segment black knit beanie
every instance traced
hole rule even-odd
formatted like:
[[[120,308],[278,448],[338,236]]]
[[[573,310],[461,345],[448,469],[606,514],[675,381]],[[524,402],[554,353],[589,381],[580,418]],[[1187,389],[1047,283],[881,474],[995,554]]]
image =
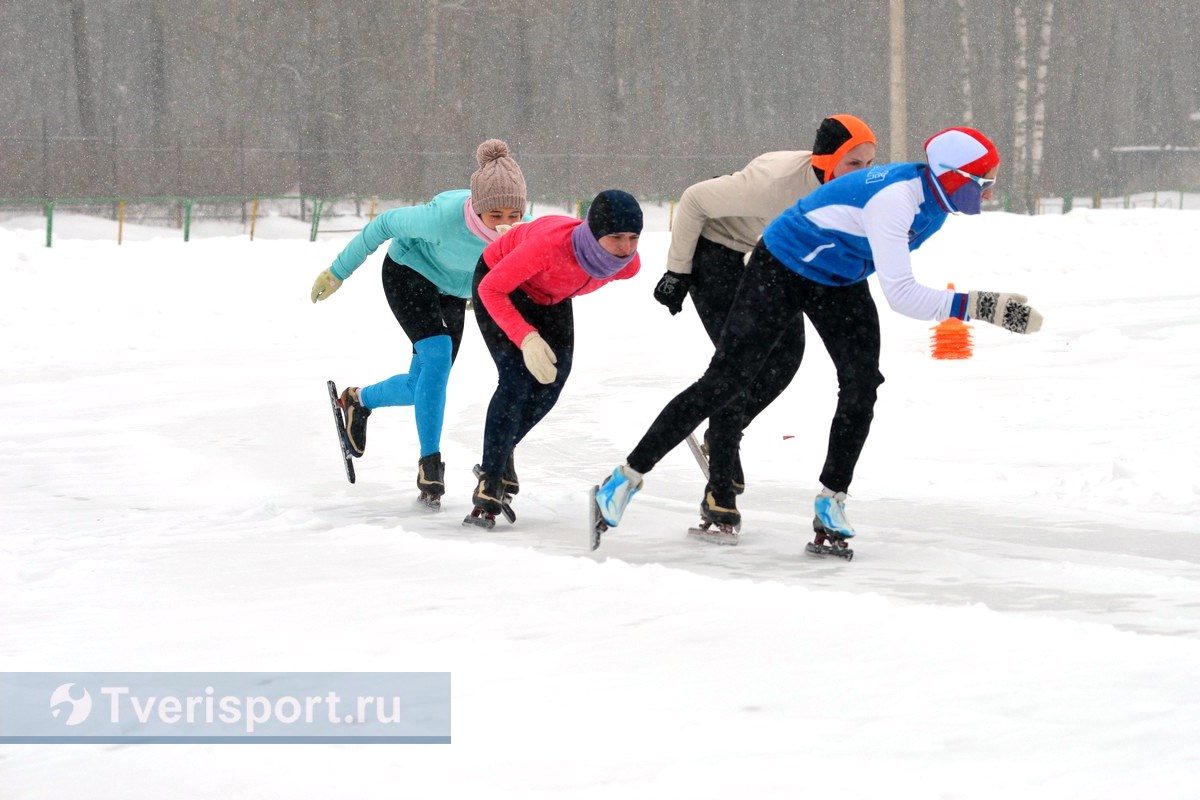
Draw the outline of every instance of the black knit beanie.
[[[827,117],[822,120],[818,129],[812,151],[813,155],[826,155],[835,153],[851,136],[850,132],[842,122],[832,117]]]
[[[832,178],[832,173],[841,159],[855,146],[865,143],[876,143],[875,135],[867,124],[857,117],[847,114],[836,114],[823,119],[818,129],[812,151],[812,166],[815,174],[823,184]]]
[[[588,225],[594,237],[598,240],[604,236],[616,233],[635,233],[640,234],[643,226],[643,215],[639,204],[633,196],[621,190],[615,189],[608,189],[599,193],[591,203],[587,216]]]

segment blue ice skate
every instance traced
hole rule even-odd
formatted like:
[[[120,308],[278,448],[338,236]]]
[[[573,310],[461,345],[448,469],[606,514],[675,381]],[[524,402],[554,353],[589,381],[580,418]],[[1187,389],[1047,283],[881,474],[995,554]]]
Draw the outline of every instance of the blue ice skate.
[[[855,536],[855,532],[845,514],[845,505],[846,495],[843,491],[831,495],[824,493],[817,496],[814,503],[815,515],[813,521],[813,529],[815,533],[815,540],[805,545],[806,552],[815,555],[833,555],[850,561],[853,557],[853,553],[846,541]]]
[[[590,546],[593,551],[599,547],[601,534],[611,527],[616,527],[632,497],[640,490],[642,483],[640,476],[634,479],[624,467],[618,466],[600,486],[593,487],[590,494]]]
[[[642,481],[639,476],[635,484],[625,467],[619,466],[614,469],[612,473],[597,490],[596,497],[596,504],[606,525],[610,527],[617,527],[624,512],[631,499],[642,488]]]
[[[843,538],[851,538],[855,536],[855,532],[845,513],[845,501],[847,496],[843,491],[830,496],[822,494],[817,496],[814,503],[815,513],[814,530],[818,524],[826,534]]]

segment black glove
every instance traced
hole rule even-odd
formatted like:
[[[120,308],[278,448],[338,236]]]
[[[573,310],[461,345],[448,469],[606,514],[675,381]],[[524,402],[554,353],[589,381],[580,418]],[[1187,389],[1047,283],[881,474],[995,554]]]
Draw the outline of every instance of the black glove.
[[[666,271],[654,289],[654,298],[669,309],[672,315],[680,313],[690,285],[691,275]]]

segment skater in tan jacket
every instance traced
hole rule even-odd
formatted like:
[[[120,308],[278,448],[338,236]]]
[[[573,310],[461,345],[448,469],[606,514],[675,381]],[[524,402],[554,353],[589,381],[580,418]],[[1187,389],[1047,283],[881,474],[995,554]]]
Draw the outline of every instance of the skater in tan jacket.
[[[779,151],[761,154],[740,171],[694,184],[683,193],[672,222],[672,238],[667,260],[667,271],[656,285],[655,298],[674,314],[681,312],[685,296],[690,295],[711,342],[718,342],[743,274],[745,256],[751,252],[768,224],[800,199],[837,177],[873,165],[876,153],[876,138],[864,121],[845,113],[826,117],[819,126],[812,151]],[[746,404],[730,404],[729,408],[744,408],[744,414],[714,414],[704,437],[710,460],[710,483],[705,490],[704,504],[733,506],[732,496],[744,490],[744,479],[738,452],[743,429],[789,385],[803,358],[803,322],[799,319],[782,334],[771,363],[746,390]]]

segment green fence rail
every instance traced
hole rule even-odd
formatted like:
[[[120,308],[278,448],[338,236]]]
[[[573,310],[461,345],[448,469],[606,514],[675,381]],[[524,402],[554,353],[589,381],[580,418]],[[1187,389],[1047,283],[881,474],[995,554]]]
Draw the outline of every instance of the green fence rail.
[[[243,222],[250,221],[250,232],[253,239],[253,223],[261,204],[273,202],[293,202],[299,205],[301,221],[309,221],[309,241],[316,241],[322,216],[326,209],[340,201],[354,202],[359,206],[370,202],[372,219],[378,203],[413,203],[410,198],[388,197],[363,197],[355,196],[331,198],[296,195],[265,195],[261,196],[202,196],[198,197],[154,196],[128,198],[112,197],[91,197],[52,199],[38,198],[0,198],[0,208],[39,208],[46,219],[45,247],[51,247],[53,242],[54,220],[55,211],[73,207],[111,206],[118,225],[118,243],[122,238],[120,231],[124,224],[124,208],[132,206],[173,206],[176,210],[177,227],[181,228],[183,241],[190,241],[193,222],[196,218],[196,207],[206,205],[241,205]],[[253,210],[247,214],[247,205]]]
[[[295,195],[227,196],[189,197],[174,196],[63,198],[0,198],[0,212],[7,208],[39,208],[45,218],[45,247],[53,246],[55,212],[64,208],[104,206],[112,208],[112,216],[117,225],[117,243],[122,243],[126,207],[174,207],[174,226],[181,229],[184,243],[190,240],[193,222],[197,219],[197,208],[209,205],[239,205],[242,222],[247,223],[250,240],[254,239],[256,221],[263,203],[297,203],[299,208],[299,221],[308,223],[309,242],[315,242],[320,233],[351,233],[359,229],[320,229],[321,222],[338,203],[353,202],[358,216],[362,216],[362,205],[369,203],[368,219],[374,219],[380,204],[411,204],[419,202],[410,198],[348,195],[337,197]],[[1098,193],[1067,193],[1060,197],[1036,199],[1035,214],[1067,213],[1084,205],[1093,208],[1186,207],[1200,208],[1200,191],[1170,190],[1103,197]],[[589,200],[567,200],[565,207],[567,212],[581,218],[587,213]],[[649,200],[644,202],[669,204],[668,231],[677,203],[674,199]],[[1011,197],[1001,197],[996,207],[1006,211],[1012,211]],[[535,205],[531,202],[528,211],[532,214]]]
[[[340,233],[355,232],[359,229],[320,230],[320,224],[327,211],[340,202],[353,202],[356,207],[356,215],[361,215],[363,205],[369,206],[368,219],[374,219],[380,204],[402,204],[409,205],[419,202],[410,198],[350,195],[332,198],[306,195],[212,196],[186,197],[165,195],[127,198],[103,197],[65,198],[48,200],[44,198],[0,198],[0,212],[5,208],[39,208],[46,219],[45,247],[52,247],[55,210],[70,207],[111,206],[113,218],[118,226],[117,237],[118,245],[123,239],[125,209],[131,206],[166,206],[175,208],[176,227],[181,228],[183,241],[190,241],[192,224],[196,217],[195,207],[207,205],[242,205],[242,222],[248,222],[248,232],[252,241],[259,207],[265,203],[297,203],[299,207],[299,220],[309,222],[309,242],[316,242],[319,233]],[[533,213],[532,201],[528,210]]]

